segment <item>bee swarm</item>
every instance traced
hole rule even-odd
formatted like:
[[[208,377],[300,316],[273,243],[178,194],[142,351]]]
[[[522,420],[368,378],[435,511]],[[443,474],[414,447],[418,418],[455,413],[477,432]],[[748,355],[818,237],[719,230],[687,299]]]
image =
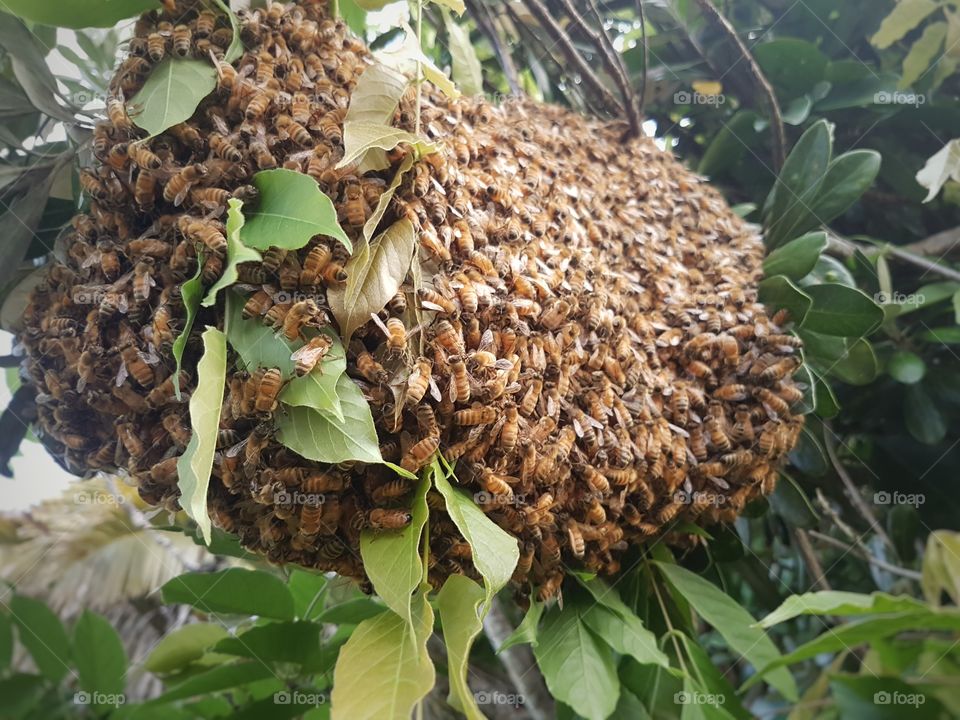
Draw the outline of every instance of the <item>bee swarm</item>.
[[[803,419],[789,410],[801,395],[791,378],[800,363],[797,345],[757,302],[762,242],[711,187],[645,138],[622,142],[622,128],[580,117],[562,109],[514,99],[497,108],[479,97],[449,101],[424,87],[422,132],[441,149],[415,163],[392,200],[381,227],[407,217],[416,227],[424,286],[415,291],[410,278],[379,316],[358,330],[347,348],[349,372],[371,404],[384,458],[417,472],[437,450],[457,466],[457,478],[494,522],[518,538],[522,555],[514,580],[539,585],[541,598],[555,594],[567,565],[612,575],[626,547],[670,531],[685,520],[704,524],[735,519],[749,501],[772,491],[779,462],[796,442]],[[358,177],[356,168],[335,169],[343,154],[343,122],[356,80],[372,59],[366,47],[326,14],[325,2],[278,4],[240,14],[246,53],[231,66],[221,60],[232,36],[227,18],[182,1],[176,19],[162,11],[143,15],[113,83],[108,119],[94,131],[97,167],[82,173],[90,212],[75,218],[64,262],[54,264],[26,311],[27,370],[38,391],[39,425],[46,445],[71,472],[127,469],[147,502],[177,507],[176,462],[190,438],[188,403],[204,325],[224,325],[223,301],[201,310],[185,351],[181,401],[175,400],[171,344],[185,322],[180,287],[196,271],[198,247],[203,249],[202,281],[207,288],[224,272],[226,203],[233,196],[255,204],[254,173],[279,166],[309,174],[334,201],[346,232],[355,240],[409,148],[390,152],[391,169]],[[361,529],[404,526],[414,484],[383,466],[324,466],[299,457],[273,438],[282,378],[276,369],[235,370],[231,360],[209,500],[213,523],[275,562],[294,562],[363,579],[358,546]],[[269,250],[262,263],[239,266],[248,299],[244,312],[295,339],[303,326],[332,324],[325,288],[345,282],[346,251],[321,235],[300,251]],[[190,120],[149,141],[129,120],[121,97],[133,97],[154,64],[169,54],[218,59],[220,83]],[[467,547],[433,489],[430,494],[431,583],[457,572],[476,576]],[[413,95],[402,100],[394,124],[413,131]],[[310,298],[296,303],[275,301],[280,291]],[[304,503],[284,502],[298,493],[315,498]]]

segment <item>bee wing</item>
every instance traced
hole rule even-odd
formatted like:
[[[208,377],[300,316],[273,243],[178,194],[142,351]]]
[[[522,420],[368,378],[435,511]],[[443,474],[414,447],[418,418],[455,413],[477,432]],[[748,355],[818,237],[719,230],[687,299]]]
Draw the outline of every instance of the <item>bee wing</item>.
[[[440,390],[439,386],[435,378],[431,376],[429,382],[430,392],[435,401],[440,402],[442,401],[442,394]]]
[[[483,333],[478,348],[479,351],[492,352],[495,344],[495,337],[491,328],[487,328]]]
[[[390,333],[387,327],[384,323],[379,317],[376,313],[371,313],[371,319],[383,333],[385,337],[390,337]]]
[[[126,380],[128,376],[128,371],[125,363],[121,361],[118,371],[115,382],[116,387],[121,387]]]
[[[225,456],[231,458],[238,456],[247,444],[249,441],[249,436],[243,440],[230,448],[226,451]]]

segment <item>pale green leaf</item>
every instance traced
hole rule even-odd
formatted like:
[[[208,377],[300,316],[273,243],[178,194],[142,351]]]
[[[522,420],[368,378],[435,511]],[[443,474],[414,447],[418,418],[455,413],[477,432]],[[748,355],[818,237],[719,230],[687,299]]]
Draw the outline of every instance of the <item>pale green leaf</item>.
[[[356,329],[368,322],[372,314],[378,313],[395,294],[408,274],[416,245],[416,233],[411,222],[405,218],[396,222],[368,245],[363,245],[344,267],[349,277],[342,287],[328,287],[328,301],[331,309],[340,326],[341,335],[348,341]]]
[[[452,63],[452,78],[466,95],[476,95],[483,93],[483,74],[482,67],[470,38],[469,31],[463,26],[454,21],[449,13],[444,12],[444,21],[450,39],[449,47]]]
[[[337,394],[340,399],[344,419],[341,423],[336,417],[308,407],[286,407],[278,422],[278,441],[306,459],[328,463],[355,462],[382,463],[376,431],[369,405],[357,385],[346,375],[342,375],[337,384]]]
[[[304,247],[315,235],[326,235],[339,241],[352,252],[352,243],[338,223],[336,210],[330,198],[321,191],[316,181],[309,175],[286,169],[275,169],[258,172],[252,180],[259,192],[259,200],[254,213],[248,217],[240,232],[240,238],[246,246],[260,250],[266,250],[271,247],[293,250]]]
[[[207,61],[174,57],[169,57],[153,68],[141,90],[130,100],[132,120],[153,137],[173,126],[189,120],[203,99],[213,91],[217,82],[217,73],[213,65]]]
[[[616,708],[620,691],[620,685],[611,651],[595,637],[585,624],[577,608],[568,608],[562,611],[556,605],[547,613],[539,633],[539,642],[533,650],[551,695],[570,707],[586,720],[605,720]]]
[[[471,720],[483,720],[484,716],[477,707],[476,699],[470,690],[467,679],[470,650],[475,639],[482,630],[482,622],[479,612],[485,596],[484,589],[472,580],[463,575],[449,575],[437,597],[437,607],[442,626],[444,641],[447,649],[450,689],[448,703]]]
[[[707,580],[679,566],[658,562],[657,566],[680,595],[695,609],[697,613],[721,635],[730,647],[759,670],[780,658],[779,651],[763,630],[757,627],[754,618],[729,596]],[[767,681],[789,701],[797,700],[797,687],[790,673],[781,669],[768,676]]]
[[[937,196],[945,183],[950,179],[960,182],[960,139],[952,139],[944,147],[928,159],[923,167],[916,175],[916,181],[929,191],[923,202],[929,202]]]
[[[448,514],[472,549],[472,558],[474,565],[483,578],[486,590],[485,607],[489,607],[491,599],[511,578],[519,559],[519,549],[517,539],[503,530],[485,515],[465,492],[453,487],[446,478],[438,462],[434,462],[430,467],[434,485],[444,498]]]
[[[406,33],[403,43],[395,49],[380,52],[376,54],[377,60],[389,67],[397,69],[412,79],[416,80],[419,71],[425,79],[433,83],[443,93],[452,99],[456,99],[460,94],[453,83],[445,73],[441,70],[424,54],[416,34],[408,24],[404,22],[403,27]]]
[[[175,363],[174,386],[177,401],[181,400],[180,374],[182,363],[182,356],[193,327],[194,322],[198,311],[203,293],[202,272],[203,259],[202,254],[198,254],[198,267],[194,276],[181,285],[181,297],[185,310],[186,315],[183,329],[180,334],[175,340],[172,347],[172,353]]]
[[[866,594],[838,591],[824,591],[790,596],[775,610],[769,614],[759,623],[759,627],[768,628],[801,615],[823,615],[846,616],[892,613],[923,610],[926,606],[921,602],[909,596],[894,596],[880,592]]]
[[[230,634],[221,624],[197,622],[179,628],[165,635],[153,649],[144,662],[144,668],[152,673],[164,674],[178,671],[202,657],[208,649]]]
[[[929,15],[940,7],[940,3],[930,0],[899,0],[891,13],[885,17],[877,32],[870,40],[872,44],[881,49],[887,48],[915,28]]]
[[[407,153],[397,170],[390,185],[379,198],[377,205],[371,216],[364,225],[363,230],[363,238],[369,242],[376,231],[378,226],[405,174],[412,168],[415,161],[415,157],[413,153]]]
[[[79,684],[82,689],[93,694],[95,700],[106,695],[101,704],[105,706],[121,704],[120,695],[124,691],[127,668],[127,656],[119,635],[107,619],[86,609],[77,621],[74,628],[73,645],[73,654],[79,677]],[[110,703],[111,696],[116,702]]]
[[[461,15],[465,12],[465,4],[463,0],[429,0],[435,4],[443,6]]]
[[[940,606],[944,593],[955,603],[960,603],[960,533],[943,530],[938,530],[931,533],[927,540],[926,549],[923,559],[921,587],[926,598],[933,606]]]
[[[410,79],[401,73],[379,62],[367,67],[361,75],[352,93],[347,114],[344,120],[344,156],[359,156],[352,144],[354,132],[349,129],[356,123],[374,126],[390,126],[402,96],[410,83]],[[370,153],[360,162],[364,169],[375,170],[383,170],[388,166],[384,153]]]
[[[334,672],[331,716],[332,720],[409,720],[415,706],[434,687],[435,671],[425,645],[433,628],[433,610],[422,594],[415,597],[415,627],[390,610],[359,624],[340,651]]]
[[[364,530],[361,535],[360,548],[365,570],[378,595],[391,610],[406,621],[411,623],[411,595],[422,580],[423,566],[420,551],[421,536],[428,517],[426,494],[430,486],[429,478],[425,476],[419,483],[410,511],[412,518],[409,525],[398,531],[384,531]]]
[[[903,62],[903,71],[898,87],[902,89],[908,88],[925,74],[933,62],[937,60],[943,46],[948,27],[946,22],[936,22],[928,25],[920,37],[913,44]]]
[[[530,644],[534,647],[538,642],[538,627],[540,620],[545,608],[544,604],[532,598],[528,609],[522,621],[514,631],[502,644],[497,650],[498,654],[515,645],[524,644]]]
[[[346,122],[344,128],[344,142],[345,150],[343,159],[338,163],[337,167],[344,167],[358,160],[374,149],[388,151],[393,149],[402,143],[410,144],[421,156],[435,151],[436,147],[419,136],[405,130],[399,129],[386,124],[357,121]]]
[[[379,10],[396,1],[397,0],[353,0],[357,6],[366,11],[374,11]]]
[[[230,346],[239,354],[243,367],[251,372],[258,368],[279,368],[284,378],[293,377],[295,370],[295,365],[291,358],[292,353],[302,345],[302,341],[290,342],[282,333],[278,333],[257,319],[246,319],[241,315],[245,302],[244,298],[231,289],[227,292],[225,329]]]
[[[4,0],[3,5],[4,10],[32,22],[55,27],[64,27],[76,29],[94,27],[113,27],[118,21],[138,15],[149,10],[159,8],[160,4],[159,0],[71,0],[67,2],[60,0]]]
[[[244,50],[240,33],[240,24],[236,14],[232,11],[224,0],[214,0],[215,4],[228,16],[233,32],[233,38],[230,45],[226,50],[224,60],[228,63],[232,63],[243,55]]]
[[[329,337],[332,343],[324,359],[307,375],[294,378],[286,384],[279,396],[280,401],[289,406],[302,406],[316,409],[332,415],[338,422],[345,422],[341,402],[337,390],[338,382],[346,371],[347,364],[345,351],[339,338],[331,328],[327,327],[320,331]]]
[[[208,291],[206,296],[201,304],[205,307],[214,306],[219,291],[233,285],[238,279],[238,264],[246,262],[262,262],[262,257],[259,252],[244,245],[240,239],[240,232],[245,222],[241,209],[243,204],[239,199],[231,198],[228,202],[228,207],[226,227],[227,241],[227,263],[220,278]]]
[[[217,442],[217,438],[225,385],[227,352],[225,335],[215,328],[208,328],[203,334],[204,353],[198,365],[198,384],[189,401],[192,436],[184,453],[177,461],[178,485],[181,492],[180,503],[187,515],[196,522],[208,544],[211,539],[211,524],[207,509],[207,495]]]

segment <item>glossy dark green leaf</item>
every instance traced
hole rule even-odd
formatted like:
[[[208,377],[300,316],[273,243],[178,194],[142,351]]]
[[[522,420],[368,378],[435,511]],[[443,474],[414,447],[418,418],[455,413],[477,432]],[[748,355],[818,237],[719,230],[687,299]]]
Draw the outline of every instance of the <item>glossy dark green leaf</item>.
[[[821,418],[827,419],[835,417],[840,412],[840,405],[829,383],[814,371],[815,385],[816,411]]]
[[[883,322],[883,310],[862,291],[837,284],[825,284],[807,287],[805,291],[812,300],[812,306],[807,313],[801,325],[806,330],[834,336],[859,338],[866,336]]]
[[[802,330],[800,336],[804,339],[805,355],[815,363],[820,373],[832,375],[851,385],[865,385],[873,381],[878,373],[878,363],[873,349],[868,341],[860,339],[842,338]]]
[[[371,598],[359,598],[335,605],[323,611],[317,620],[321,622],[342,625],[356,625],[383,612],[385,608],[383,604]]]
[[[825,232],[812,232],[795,239],[772,251],[766,258],[763,265],[764,273],[767,277],[783,275],[793,280],[798,280],[805,276],[813,270],[821,253],[827,246],[827,237]]]
[[[124,703],[121,695],[124,691],[127,671],[127,656],[119,635],[107,619],[95,613],[86,610],[76,622],[73,635],[73,655],[79,676],[79,686],[91,694],[96,705],[114,706]]]
[[[833,698],[844,720],[901,720],[908,716],[913,720],[937,720],[948,716],[946,709],[926,687],[910,685],[897,677],[860,676],[845,674],[832,675],[830,682]]]
[[[806,529],[815,528],[818,522],[819,516],[804,492],[794,478],[781,471],[775,490],[769,497],[770,507],[779,515],[785,519],[793,526]]]
[[[9,603],[12,616],[17,627],[19,641],[27,649],[40,672],[51,681],[58,682],[67,674],[71,665],[71,644],[66,631],[60,619],[42,602],[17,594]]]
[[[708,176],[715,176],[727,170],[735,164],[744,154],[749,152],[752,145],[759,139],[760,135],[755,128],[758,114],[749,110],[744,110],[739,112],[717,132],[708,145],[698,167],[698,172]]]
[[[254,627],[239,634],[235,637],[224,638],[213,647],[213,652],[244,657],[267,663],[292,663],[302,666],[305,672],[318,669],[322,661],[320,634],[322,627],[316,623],[305,621],[271,623]]]
[[[796,446],[791,452],[789,456],[791,464],[806,475],[817,477],[822,477],[829,468],[827,458],[818,438],[811,430],[809,425],[805,425]]]
[[[177,577],[167,582],[161,589],[164,602],[186,604],[208,613],[253,615],[284,620],[292,620],[294,613],[293,600],[286,586],[279,578],[266,572],[233,568],[211,573],[192,572]]]
[[[828,59],[813,43],[797,38],[782,38],[757,44],[752,50],[758,63],[774,87],[785,97],[792,98],[809,90],[824,77]]]
[[[910,351],[897,351],[890,359],[887,365],[887,372],[897,381],[904,384],[913,384],[918,382],[923,379],[926,371],[926,366],[922,357]]]
[[[810,227],[825,225],[845,212],[873,183],[879,172],[881,164],[881,154],[872,150],[856,150],[844,154],[833,160],[828,167],[826,175],[813,205],[813,218]]]
[[[857,288],[857,283],[849,269],[839,260],[829,255],[822,254],[817,260],[813,268],[808,275],[801,279],[798,284],[803,288],[826,283],[837,283],[852,288]]]
[[[947,432],[947,426],[942,414],[922,385],[917,384],[906,387],[903,409],[905,422],[908,430],[915,439],[923,443],[933,445],[943,440]]]
[[[812,298],[785,276],[780,275],[763,279],[759,285],[759,296],[761,301],[767,308],[771,315],[781,309],[789,311],[791,321],[798,325],[802,324],[812,305]]]

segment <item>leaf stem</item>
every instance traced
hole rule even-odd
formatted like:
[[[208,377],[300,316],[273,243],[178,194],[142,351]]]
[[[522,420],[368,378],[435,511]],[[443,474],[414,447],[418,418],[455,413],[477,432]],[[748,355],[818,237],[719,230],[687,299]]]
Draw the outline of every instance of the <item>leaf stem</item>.
[[[682,652],[675,634],[677,632],[673,626],[666,606],[655,578],[655,576],[650,567],[649,562],[645,560],[649,577],[663,615],[664,619],[682,670],[684,673],[689,675],[689,672],[684,661]]]
[[[331,13],[334,18],[339,18],[341,17],[340,13],[339,0],[331,0]]]

